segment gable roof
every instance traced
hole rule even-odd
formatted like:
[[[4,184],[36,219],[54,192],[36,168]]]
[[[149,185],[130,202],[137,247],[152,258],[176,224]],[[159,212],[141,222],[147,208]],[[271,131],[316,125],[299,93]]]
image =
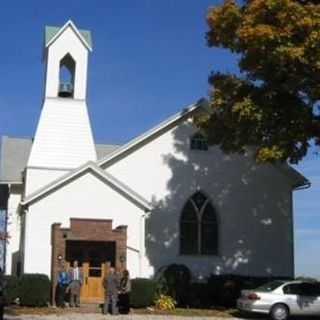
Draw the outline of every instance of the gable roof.
[[[0,156],[0,183],[22,183],[22,177],[21,173],[25,168],[27,163],[31,148],[32,144],[32,139],[30,138],[14,137],[14,138],[7,136],[2,136],[2,138],[0,141],[1,145]]]
[[[113,152],[117,149],[121,147],[121,145],[117,144],[109,144],[99,143],[95,143],[95,148],[98,160],[105,157],[107,155]]]
[[[60,28],[61,27],[46,26],[45,29],[45,46],[46,48],[50,46],[68,27],[71,27],[73,30],[89,51],[92,51],[92,43],[91,32],[88,30],[81,29],[77,29],[73,22],[70,19],[64,26]]]
[[[93,162],[90,161],[78,168],[66,174],[54,181],[39,189],[22,200],[20,204],[24,206],[28,204],[36,202],[38,200],[59,189],[66,184],[70,183],[72,181],[76,178],[88,172],[94,173],[100,177],[104,182],[117,192],[145,211],[150,211],[152,207],[150,203],[145,199],[137,193],[120,181],[102,169]]]
[[[22,184],[22,176],[21,174],[26,167],[33,141],[33,138],[29,137],[22,137],[2,136],[0,139],[1,148],[0,149],[0,184]],[[100,159],[104,157],[114,151],[120,147],[120,145],[116,144],[95,143],[95,147],[97,155],[97,159]]]
[[[196,113],[200,110],[202,110],[206,112],[210,112],[209,107],[207,100],[202,98],[195,103],[183,109],[182,111],[175,114],[159,124],[142,134],[123,146],[119,148],[110,154],[99,160],[97,162],[99,166],[105,166],[111,163],[115,162],[121,157],[125,156],[138,148],[148,141],[152,140],[153,138],[162,133],[177,125],[177,123],[181,122],[190,117]]]

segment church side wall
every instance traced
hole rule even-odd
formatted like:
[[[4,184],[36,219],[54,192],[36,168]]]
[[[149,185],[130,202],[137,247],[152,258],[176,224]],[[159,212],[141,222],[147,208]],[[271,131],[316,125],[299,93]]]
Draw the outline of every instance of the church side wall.
[[[19,259],[20,231],[21,231],[21,221],[18,209],[19,208],[19,204],[21,200],[22,188],[21,186],[14,186],[12,185],[9,189],[8,209],[7,214],[7,230],[9,237],[6,247],[6,274],[11,275],[11,274],[15,275],[17,272],[17,270]]]
[[[186,264],[191,270],[196,279],[200,280],[211,274],[238,274],[254,276],[293,276],[293,244],[292,231],[291,188],[290,181],[280,170],[270,165],[258,166],[253,164],[250,155],[239,156],[223,154],[218,148],[212,148],[208,151],[189,150],[189,138],[195,130],[190,120],[174,128],[105,169],[153,203],[155,208],[146,220],[146,253],[150,264],[156,270],[165,265],[172,263]],[[197,190],[203,191],[210,199],[216,210],[219,223],[219,255],[212,256],[181,255],[179,251],[180,240],[179,235],[179,221],[181,212],[185,203]],[[146,266],[145,270],[146,276],[153,274],[153,269]]]
[[[29,206],[26,229],[24,272],[29,273],[40,272],[50,276],[51,256],[51,225],[54,223],[62,223],[61,228],[69,228],[69,218],[113,219],[113,229],[120,225],[124,225],[128,226],[127,235],[127,246],[139,249],[140,245],[139,227],[143,211],[112,189],[97,177],[90,173],[88,173],[55,191],[39,201]],[[134,277],[140,276],[139,271],[139,267],[136,263],[137,254],[128,249],[127,256],[127,265]]]

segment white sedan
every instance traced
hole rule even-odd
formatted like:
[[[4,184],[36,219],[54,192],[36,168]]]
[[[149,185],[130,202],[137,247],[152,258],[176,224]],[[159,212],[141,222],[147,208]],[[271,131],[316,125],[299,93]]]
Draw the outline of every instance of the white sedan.
[[[272,320],[286,320],[290,315],[309,316],[320,316],[320,282],[289,281],[274,281],[268,283],[253,290],[241,290],[241,296],[237,301],[237,308],[241,311],[265,314],[269,314]]]

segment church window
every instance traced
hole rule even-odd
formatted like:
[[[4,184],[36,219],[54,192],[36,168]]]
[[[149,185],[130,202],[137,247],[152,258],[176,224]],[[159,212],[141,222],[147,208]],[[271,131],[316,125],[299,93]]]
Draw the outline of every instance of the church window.
[[[198,191],[187,202],[182,211],[180,221],[180,253],[188,255],[215,255],[218,251],[218,236],[216,212],[210,201],[203,193]]]
[[[69,53],[64,56],[60,62],[59,79],[59,89],[58,93],[59,97],[67,98],[71,98],[73,97],[74,89],[75,67],[76,64],[74,60],[70,54]]]
[[[202,134],[198,133],[195,133],[190,139],[190,149],[193,150],[201,150],[205,151],[208,150],[208,145],[207,140]]]

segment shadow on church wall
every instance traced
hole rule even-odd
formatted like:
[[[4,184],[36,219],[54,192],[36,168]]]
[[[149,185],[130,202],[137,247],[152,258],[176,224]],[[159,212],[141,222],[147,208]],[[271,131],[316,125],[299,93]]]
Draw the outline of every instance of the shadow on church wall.
[[[195,130],[190,122],[185,122],[174,129],[174,145],[175,153],[163,156],[163,161],[171,170],[172,176],[167,185],[167,196],[160,200],[153,198],[153,204],[154,208],[146,220],[146,254],[155,271],[165,265],[172,263],[180,263],[188,265],[194,276],[199,280],[204,279],[211,274],[239,274],[251,276],[291,276],[293,271],[292,233],[291,218],[291,197],[289,181],[279,169],[270,165],[258,166],[252,164],[250,155],[237,156],[224,154],[217,148],[212,148],[208,151],[189,150],[189,138]],[[179,221],[181,212],[186,202],[198,189],[206,194],[215,208],[218,220],[218,255],[212,256],[180,255]]]

